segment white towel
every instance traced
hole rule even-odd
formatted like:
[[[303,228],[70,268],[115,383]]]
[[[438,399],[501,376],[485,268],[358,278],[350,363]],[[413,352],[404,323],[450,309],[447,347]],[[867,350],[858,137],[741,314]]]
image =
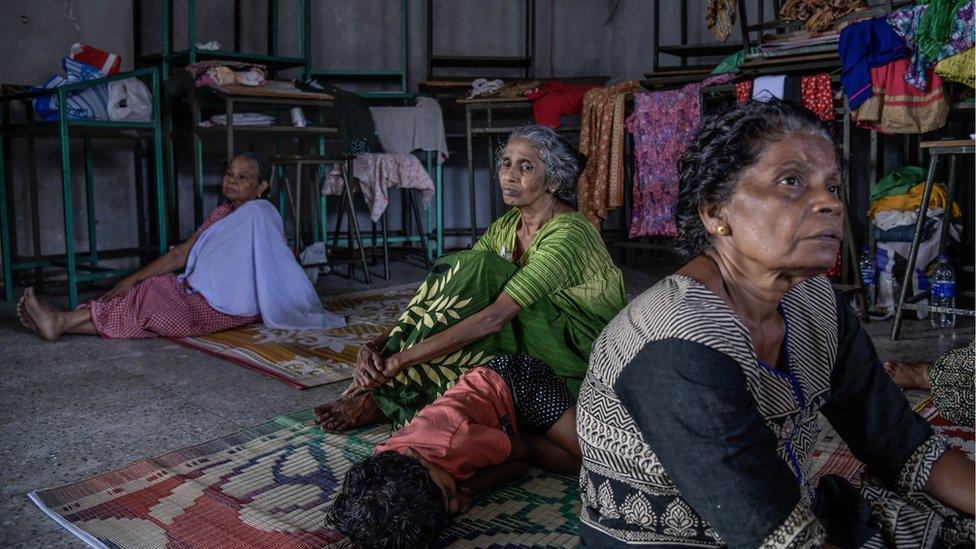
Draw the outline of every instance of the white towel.
[[[752,98],[761,101],[767,101],[772,98],[784,99],[786,75],[774,75],[772,76],[762,76],[755,79],[753,85],[753,91]]]
[[[324,309],[314,289],[286,243],[281,216],[270,202],[256,198],[242,205],[229,215],[215,223],[199,237],[190,252],[184,274],[180,275],[196,291],[203,295],[214,309],[229,315],[242,316],[261,314],[264,324],[272,328],[289,329],[324,329],[345,326],[345,319]]]

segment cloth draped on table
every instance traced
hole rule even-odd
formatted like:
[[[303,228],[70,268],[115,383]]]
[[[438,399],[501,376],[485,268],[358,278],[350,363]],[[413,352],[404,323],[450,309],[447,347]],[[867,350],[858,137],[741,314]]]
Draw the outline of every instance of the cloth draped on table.
[[[932,131],[945,125],[949,109],[940,77],[930,67],[928,80],[930,84],[927,91],[922,91],[906,82],[906,76],[910,68],[909,60],[902,58],[882,66],[871,68],[872,96],[861,104],[852,115],[858,126],[888,134],[917,134]]]
[[[628,94],[632,94],[642,89],[639,81],[628,81],[604,88],[595,88],[587,91],[583,99],[579,151],[586,156],[586,165],[579,179],[577,188],[578,210],[597,228],[610,211],[623,205],[626,185],[624,166],[625,140],[625,100]]]
[[[389,187],[420,190],[425,208],[435,194],[435,184],[417,157],[411,154],[377,153],[364,153],[356,156],[353,162],[352,176],[370,208],[370,217],[373,222],[379,221],[386,209],[389,201]],[[323,195],[342,195],[344,188],[340,168],[335,164],[324,181],[321,191]]]
[[[591,88],[600,87],[596,84],[573,84],[554,81],[548,81],[541,86],[526,93],[525,96],[533,101],[533,113],[536,124],[556,128],[560,126],[560,119],[562,115],[580,113],[584,96]]]
[[[260,315],[238,316],[228,315],[214,309],[201,294],[192,290],[185,281],[180,281],[174,273],[145,278],[126,294],[107,300],[94,300],[81,304],[78,309],[89,309],[92,323],[99,335],[106,338],[190,337],[206,335],[260,321]],[[229,202],[214,209],[198,230],[200,234],[205,233],[213,224],[229,215],[235,208]]]
[[[940,61],[935,67],[936,74],[940,75],[943,79],[962,83],[972,88],[976,88],[976,49],[971,48]]]
[[[913,51],[910,63],[905,75],[905,81],[922,91],[928,90],[929,69],[936,63],[973,47],[976,42],[976,27],[974,27],[974,10],[976,10],[976,0],[968,0],[960,5],[956,2],[952,2],[954,13],[951,19],[943,19],[943,25],[948,25],[948,30],[933,31],[933,24],[926,21],[931,4],[918,4],[902,8],[887,15],[887,22]]]
[[[884,18],[875,18],[854,23],[846,27],[841,31],[838,49],[842,64],[841,82],[851,110],[857,109],[861,104],[872,96],[872,79],[870,69],[883,66],[897,59],[907,58],[911,55],[911,51],[904,41],[891,27]]]
[[[634,112],[626,119],[626,127],[633,136],[634,144],[635,166],[633,188],[633,211],[629,233],[630,238],[659,235],[672,236],[677,235],[673,210],[678,196],[678,183],[677,160],[693,138],[700,118],[700,83],[691,83],[680,89],[636,94]]]
[[[262,84],[266,81],[267,66],[263,64],[228,60],[215,60],[195,63],[187,66],[186,70],[195,80],[195,86],[221,86],[238,84],[249,86],[257,86]]]
[[[335,106],[340,135],[342,140],[344,153],[351,155],[369,152],[378,152],[382,150],[376,134],[376,129],[367,100],[361,96],[357,94],[316,79],[295,80],[294,85],[302,91],[332,94],[335,98]]]
[[[543,226],[530,247],[515,263],[511,256],[521,212],[515,208],[493,224],[472,250],[442,256],[395,324],[383,353],[387,357],[444,330],[490,305],[504,290],[523,310],[500,331],[468,345],[456,352],[407,369],[372,393],[381,410],[399,428],[408,422],[417,411],[453,385],[461,374],[470,368],[488,362],[494,355],[511,354],[532,356],[550,365],[557,376],[566,381],[574,395],[578,392],[593,342],[603,328],[626,303],[622,273],[614,265],[598,232],[576,211],[558,215]]]
[[[282,219],[278,212],[270,202],[258,199],[243,203],[231,214],[217,222],[199,236],[188,256],[185,272],[179,278],[204,297],[213,309],[229,315],[243,316],[260,314],[265,324],[270,328],[293,329],[332,328],[345,326],[345,319],[324,309],[314,289],[286,243]]]
[[[376,129],[376,133],[385,153],[407,154],[417,150],[438,152],[437,159],[441,164],[449,157],[441,107],[435,99],[425,97],[417,98],[416,106],[408,107],[369,107]]]

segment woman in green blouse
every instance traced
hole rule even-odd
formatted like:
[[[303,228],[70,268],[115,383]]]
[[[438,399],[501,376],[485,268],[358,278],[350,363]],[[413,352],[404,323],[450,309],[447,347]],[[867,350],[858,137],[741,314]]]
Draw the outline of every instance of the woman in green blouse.
[[[414,413],[449,388],[465,370],[484,363],[497,354],[526,354],[544,361],[578,393],[593,342],[605,326],[626,303],[622,274],[614,265],[598,231],[575,209],[577,181],[586,159],[562,136],[547,127],[527,126],[513,131],[498,159],[498,177],[503,199],[512,209],[493,223],[471,250],[442,256],[392,328],[360,349],[353,382],[340,399],[316,408],[316,423],[329,430],[344,430],[368,423],[391,420],[398,428],[408,422]]]

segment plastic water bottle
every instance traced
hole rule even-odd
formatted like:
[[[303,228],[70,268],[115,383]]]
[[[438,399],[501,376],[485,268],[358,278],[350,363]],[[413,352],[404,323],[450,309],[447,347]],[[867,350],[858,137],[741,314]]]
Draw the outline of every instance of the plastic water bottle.
[[[876,293],[876,271],[874,262],[871,254],[871,250],[870,246],[866,245],[862,247],[862,252],[859,261],[859,269],[862,285],[865,289],[865,297],[869,311],[874,306]]]
[[[954,272],[948,261],[947,255],[943,253],[938,256],[938,265],[935,273],[931,280],[930,290],[931,294],[931,306],[955,308],[955,279]],[[955,328],[955,315],[947,313],[933,311],[931,321],[932,327],[943,328]]]

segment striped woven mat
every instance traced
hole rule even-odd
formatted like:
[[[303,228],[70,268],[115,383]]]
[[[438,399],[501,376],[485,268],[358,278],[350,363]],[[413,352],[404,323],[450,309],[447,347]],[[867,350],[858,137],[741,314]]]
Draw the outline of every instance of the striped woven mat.
[[[325,526],[325,514],[351,464],[371,453],[373,446],[390,435],[388,424],[341,435],[326,433],[305,424],[312,418],[310,410],[277,418],[264,424],[213,441],[179,450],[72,484],[31,493],[30,498],[53,519],[91,546],[137,548],[288,547],[292,548],[339,546],[339,535]],[[478,498],[474,507],[447,527],[438,545],[457,547],[563,547],[576,546],[580,505],[577,479],[532,470],[518,482]]]
[[[274,329],[258,324],[225,331],[207,336],[176,339],[171,340],[186,347],[219,357],[258,371],[301,389],[322,385],[351,378],[358,348],[363,344],[378,335],[393,323],[412,297],[419,283],[411,283],[394,287],[336,296],[324,300],[327,310],[346,316],[346,327],[324,330],[296,330]]]

